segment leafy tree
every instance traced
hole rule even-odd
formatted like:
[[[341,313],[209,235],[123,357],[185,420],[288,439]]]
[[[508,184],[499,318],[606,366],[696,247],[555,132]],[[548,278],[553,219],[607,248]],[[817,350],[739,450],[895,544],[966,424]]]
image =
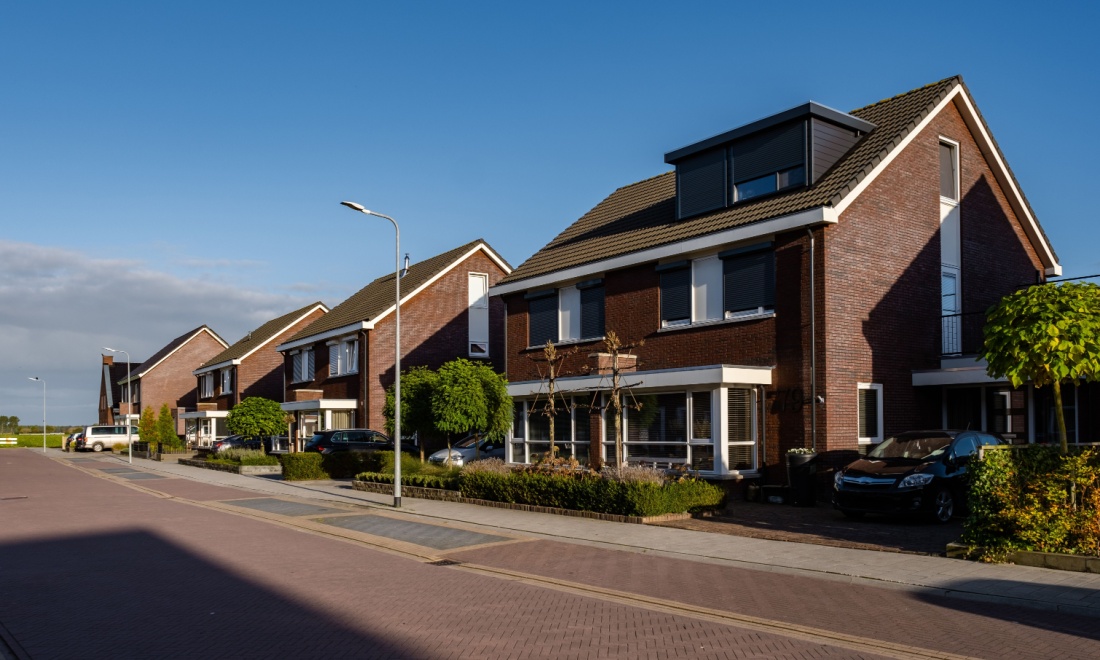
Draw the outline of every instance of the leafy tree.
[[[167,447],[176,447],[180,445],[179,437],[176,432],[175,427],[175,423],[168,405],[166,402],[162,406],[156,420],[154,435],[155,439]]]
[[[407,370],[402,374],[401,383],[402,417],[401,422],[403,433],[415,432],[422,436],[436,432],[435,421],[432,410],[432,398],[438,379],[437,372],[421,366]],[[394,432],[394,410],[395,406],[394,387],[388,389],[384,411],[386,432],[392,436]]]
[[[472,362],[461,357],[441,366],[437,373],[437,381],[432,397],[431,407],[435,428],[446,433],[475,434],[475,439],[482,433],[489,437],[502,438],[512,425],[512,400],[507,391],[507,383],[503,376],[494,372],[488,364]]]
[[[1100,286],[1090,283],[1038,284],[1016,292],[1004,298],[988,312],[984,333],[983,357],[987,360],[989,375],[995,378],[1007,378],[1015,388],[1030,380],[1036,387],[1052,386],[1055,412],[1062,454],[1067,453],[1068,447],[1061,393],[1062,383],[1084,380],[1093,381],[1100,380]]]
[[[151,407],[144,407],[140,414],[138,425],[138,432],[142,441],[149,443],[153,449],[158,439],[157,436],[156,419],[153,411]]]
[[[227,415],[226,424],[229,431],[235,434],[255,436],[279,435],[287,429],[287,413],[282,410],[278,402],[261,397],[249,397],[244,399],[230,410]]]

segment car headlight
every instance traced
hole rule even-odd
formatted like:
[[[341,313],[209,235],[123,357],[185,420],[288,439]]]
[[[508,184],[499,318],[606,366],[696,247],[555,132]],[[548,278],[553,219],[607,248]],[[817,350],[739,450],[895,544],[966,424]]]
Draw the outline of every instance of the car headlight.
[[[922,473],[910,474],[902,480],[899,485],[899,488],[908,488],[923,487],[929,484],[934,478],[932,474]]]

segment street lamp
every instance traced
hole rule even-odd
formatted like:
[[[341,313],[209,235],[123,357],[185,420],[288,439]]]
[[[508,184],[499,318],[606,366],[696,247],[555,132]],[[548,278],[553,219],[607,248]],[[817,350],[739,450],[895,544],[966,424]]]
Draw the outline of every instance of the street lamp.
[[[394,412],[395,416],[394,427],[395,432],[394,445],[395,449],[394,472],[394,508],[400,508],[401,504],[401,392],[400,381],[401,377],[400,356],[401,347],[400,336],[400,269],[400,232],[398,224],[393,218],[383,214],[371,211],[359,204],[343,200],[341,204],[356,211],[388,220],[392,223],[395,229],[395,379],[395,403]],[[364,403],[367,399],[367,392],[363,391]]]
[[[44,380],[38,377],[28,377],[29,380],[41,382],[43,387],[43,419],[42,423],[43,433],[43,451],[45,454],[47,450],[46,443],[46,384]]]
[[[104,350],[114,353],[120,352],[126,354],[127,366],[126,395],[127,411],[125,419],[128,450],[128,460],[132,465],[132,449],[131,426],[130,418],[133,407],[131,391],[130,372],[130,357],[127,351],[119,349],[115,349],[103,347]]]

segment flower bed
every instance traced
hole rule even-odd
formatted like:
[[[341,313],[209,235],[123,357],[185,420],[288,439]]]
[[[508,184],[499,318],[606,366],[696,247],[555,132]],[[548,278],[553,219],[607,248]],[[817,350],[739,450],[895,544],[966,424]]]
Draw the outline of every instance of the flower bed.
[[[244,465],[221,462],[217,462],[194,459],[188,459],[182,458],[177,461],[181,464],[191,466],[246,475],[255,475],[278,474],[282,474],[282,467],[279,465]]]

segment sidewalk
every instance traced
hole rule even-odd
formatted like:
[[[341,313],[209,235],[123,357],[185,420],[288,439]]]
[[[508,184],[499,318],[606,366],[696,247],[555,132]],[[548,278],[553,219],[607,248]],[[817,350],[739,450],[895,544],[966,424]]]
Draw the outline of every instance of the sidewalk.
[[[931,556],[882,552],[777,541],[661,527],[601,521],[404,497],[400,514],[426,522],[435,519],[555,541],[748,569],[809,577],[929,595],[988,602],[1100,617],[1100,575],[1057,571],[1004,564],[995,565]],[[248,490],[263,494],[365,506],[393,512],[391,496],[356,491],[345,481],[285,482],[269,478],[246,476],[142,459],[133,459],[136,468],[208,484]],[[89,458],[89,454],[72,455],[51,449],[49,456],[56,459]],[[126,457],[102,456],[103,460],[126,462]]]

